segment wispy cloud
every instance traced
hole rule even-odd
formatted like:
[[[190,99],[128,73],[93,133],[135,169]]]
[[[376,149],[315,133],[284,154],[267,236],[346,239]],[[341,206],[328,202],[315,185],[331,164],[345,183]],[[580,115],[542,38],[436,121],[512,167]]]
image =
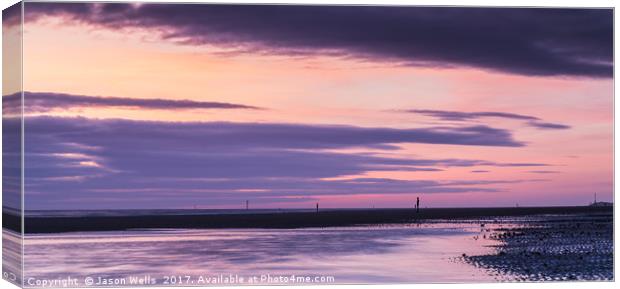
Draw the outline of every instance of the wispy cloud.
[[[543,129],[568,129],[572,127],[568,125],[554,123],[538,122],[529,122],[528,125],[538,128]]]
[[[115,107],[164,110],[214,109],[262,109],[257,107],[245,105],[219,102],[210,102],[187,100],[177,100],[153,98],[139,98],[91,96],[46,92],[23,92],[25,101],[24,109],[26,113],[46,112],[59,109],[81,108],[98,107],[96,108]],[[17,109],[21,110],[21,93],[10,94],[3,96],[3,110],[10,113]]]
[[[559,130],[572,128],[568,125],[555,123],[543,122],[538,117],[520,114],[501,112],[486,111],[482,112],[466,112],[458,111],[440,110],[418,109],[411,109],[407,110],[400,110],[403,112],[423,115],[446,121],[470,121],[485,118],[498,118],[527,121],[525,125],[541,129],[552,129]]]
[[[539,118],[531,116],[511,113],[499,112],[465,112],[455,111],[439,110],[417,109],[405,110],[406,112],[424,115],[444,120],[455,121],[461,121],[477,119],[490,117],[497,118],[501,118],[523,120],[539,120]]]

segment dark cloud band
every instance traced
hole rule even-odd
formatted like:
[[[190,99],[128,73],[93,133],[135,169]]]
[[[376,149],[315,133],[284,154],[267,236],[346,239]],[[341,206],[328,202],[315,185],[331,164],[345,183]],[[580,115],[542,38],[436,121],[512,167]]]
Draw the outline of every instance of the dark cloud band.
[[[146,28],[161,32],[164,39],[189,45],[217,45],[255,53],[294,54],[326,54],[394,62],[407,65],[475,67],[523,75],[558,76],[613,77],[613,9],[497,8],[417,7],[375,6],[216,5],[194,4],[150,4],[136,5],[116,3],[25,3],[26,22],[42,17],[55,15],[64,17],[68,20],[115,29],[128,28]]]

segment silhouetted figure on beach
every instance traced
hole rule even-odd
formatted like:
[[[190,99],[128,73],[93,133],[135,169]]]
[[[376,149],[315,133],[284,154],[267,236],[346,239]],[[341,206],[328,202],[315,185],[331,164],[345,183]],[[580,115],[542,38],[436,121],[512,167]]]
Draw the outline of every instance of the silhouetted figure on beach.
[[[420,212],[419,211],[420,201],[419,197],[417,197],[416,204],[416,213]]]

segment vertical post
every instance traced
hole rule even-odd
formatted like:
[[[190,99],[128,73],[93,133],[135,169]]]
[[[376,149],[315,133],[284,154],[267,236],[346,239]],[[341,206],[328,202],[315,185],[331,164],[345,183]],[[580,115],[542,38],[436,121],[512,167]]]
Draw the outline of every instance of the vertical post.
[[[249,200],[246,200],[246,210],[249,210]]]
[[[416,213],[419,213],[420,205],[420,201],[418,196],[416,199]]]
[[[597,199],[596,197],[597,197],[595,192],[594,195],[594,202],[596,205]]]
[[[319,211],[319,203],[316,203],[316,213],[320,212]]]

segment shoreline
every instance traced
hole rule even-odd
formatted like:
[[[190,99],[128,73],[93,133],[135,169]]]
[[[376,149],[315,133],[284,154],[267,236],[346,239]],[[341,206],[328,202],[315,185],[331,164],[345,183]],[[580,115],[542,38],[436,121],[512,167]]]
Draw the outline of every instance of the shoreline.
[[[581,206],[577,207],[538,207],[484,208],[435,208],[421,209],[419,213],[412,209],[370,209],[348,210],[328,210],[316,212],[291,212],[244,214],[172,215],[109,216],[65,217],[24,217],[25,234],[78,232],[83,231],[118,231],[138,229],[224,229],[259,228],[286,229],[321,227],[333,227],[380,224],[395,224],[410,223],[422,220],[444,219],[448,220],[493,217],[524,216],[530,215],[553,214],[598,213],[613,213],[613,207],[600,207]],[[21,230],[21,217],[3,211],[3,228],[17,232]]]

